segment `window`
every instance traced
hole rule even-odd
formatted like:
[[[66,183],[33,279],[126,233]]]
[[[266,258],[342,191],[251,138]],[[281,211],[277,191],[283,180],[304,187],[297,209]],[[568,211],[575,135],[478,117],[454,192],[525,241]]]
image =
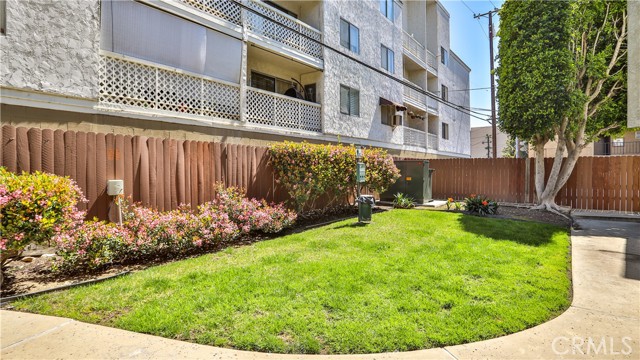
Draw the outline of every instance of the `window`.
[[[348,115],[359,116],[359,91],[355,89],[350,88],[340,84],[340,112]]]
[[[448,65],[449,63],[449,59],[447,50],[442,47],[441,48],[441,63],[445,65]]]
[[[340,18],[340,42],[342,46],[349,49],[355,53],[359,54],[359,29],[352,24]]]
[[[250,86],[256,88],[261,89],[267,91],[283,94],[290,88],[292,87],[291,81],[288,81],[271,76],[260,73],[259,72],[251,71]]]
[[[396,112],[395,106],[391,106],[383,105],[381,107],[381,123],[385,125],[393,126],[393,117],[395,116]]]
[[[640,140],[640,131],[635,131],[635,139]]]
[[[442,123],[442,128],[441,137],[446,140],[450,139],[449,138],[449,135],[448,124],[446,123]]]
[[[383,68],[391,73],[394,73],[394,52],[388,48],[383,45],[381,45],[381,64],[382,68]]]
[[[394,4],[393,0],[380,0],[380,10],[383,15],[388,19],[392,21],[394,20]]]
[[[4,0],[0,0],[0,34],[6,34],[6,1]]]
[[[446,101],[448,101],[448,90],[447,86],[443,85],[441,85],[441,98]]]
[[[624,146],[624,139],[622,138],[616,138],[612,139],[612,146],[616,147],[620,147]]]

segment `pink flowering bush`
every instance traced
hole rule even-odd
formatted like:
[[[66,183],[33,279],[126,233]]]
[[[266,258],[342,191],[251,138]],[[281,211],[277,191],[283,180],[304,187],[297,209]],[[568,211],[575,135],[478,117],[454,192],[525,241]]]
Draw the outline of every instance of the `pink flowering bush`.
[[[330,199],[329,204],[336,202],[340,204],[347,204],[349,200],[355,193],[355,172],[356,162],[354,146],[334,145],[319,145],[304,143],[283,142],[271,146],[269,150],[270,161],[277,175],[277,182],[284,186],[298,212],[314,207],[314,201],[325,194]],[[375,148],[365,148],[363,160],[366,166],[366,184],[371,190],[379,193],[383,192],[399,178],[400,174],[391,157],[384,150]]]
[[[66,232],[80,224],[84,218],[85,212],[78,210],[77,205],[85,200],[81,191],[74,181],[68,178],[40,172],[15,174],[0,166],[0,253],[2,253],[2,266],[10,258],[17,255],[30,243],[47,243],[55,236]]]
[[[195,213],[188,205],[175,210],[163,212],[126,202],[123,206],[123,226],[94,221],[85,223],[55,238],[61,260],[56,266],[59,270],[70,271],[82,269],[91,270],[115,263],[136,262],[146,259],[188,254],[222,244],[231,243],[243,234],[258,231],[275,233],[293,225],[297,215],[280,205],[271,205],[252,199],[247,199],[242,189],[226,188],[219,186],[216,197],[213,201],[200,205]]]

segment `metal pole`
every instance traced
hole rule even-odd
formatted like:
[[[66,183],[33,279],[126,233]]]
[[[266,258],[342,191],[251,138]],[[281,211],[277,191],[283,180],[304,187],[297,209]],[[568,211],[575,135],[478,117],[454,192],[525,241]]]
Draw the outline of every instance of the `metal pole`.
[[[520,142],[518,137],[516,135],[515,142],[515,158],[519,158],[520,146]]]

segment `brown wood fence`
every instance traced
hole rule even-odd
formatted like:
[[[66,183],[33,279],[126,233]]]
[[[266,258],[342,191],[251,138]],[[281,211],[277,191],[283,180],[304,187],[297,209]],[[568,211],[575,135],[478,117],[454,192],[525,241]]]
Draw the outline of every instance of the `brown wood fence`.
[[[284,191],[277,191],[272,170],[268,163],[267,148],[261,147],[210,142],[152,138],[136,136],[5,126],[1,127],[0,165],[14,172],[42,171],[70,177],[75,180],[90,202],[82,208],[88,210],[88,216],[107,219],[111,201],[106,192],[107,179],[123,179],[125,194],[146,205],[162,210],[174,209],[180,204],[190,204],[194,206],[212,199],[215,182],[221,182],[228,186],[246,187],[248,196],[274,201],[285,201]]]
[[[480,194],[501,202],[524,203],[532,203],[535,199],[535,171],[534,158],[529,159],[438,159],[430,161],[430,167],[436,169],[433,176],[433,197],[443,199],[450,197],[461,199],[473,193]],[[610,156],[580,157],[571,176],[556,198],[558,204],[578,209],[614,210],[632,212],[640,212],[640,156]],[[553,162],[553,158],[546,158],[545,163],[546,174],[548,175]]]

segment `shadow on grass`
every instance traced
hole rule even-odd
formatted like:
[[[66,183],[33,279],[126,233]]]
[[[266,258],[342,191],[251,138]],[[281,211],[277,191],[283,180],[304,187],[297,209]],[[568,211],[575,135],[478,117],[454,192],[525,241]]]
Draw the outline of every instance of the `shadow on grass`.
[[[559,232],[566,233],[565,229],[552,225],[534,222],[505,219],[490,218],[464,214],[459,217],[458,220],[465,231],[481,236],[495,240],[502,241],[510,241],[525,245],[534,246],[538,246],[545,245],[552,241],[552,237]]]
[[[369,224],[363,223],[361,223],[356,221],[356,222],[345,224],[338,226],[333,227],[332,229],[335,230],[345,228],[354,228],[365,227]]]

